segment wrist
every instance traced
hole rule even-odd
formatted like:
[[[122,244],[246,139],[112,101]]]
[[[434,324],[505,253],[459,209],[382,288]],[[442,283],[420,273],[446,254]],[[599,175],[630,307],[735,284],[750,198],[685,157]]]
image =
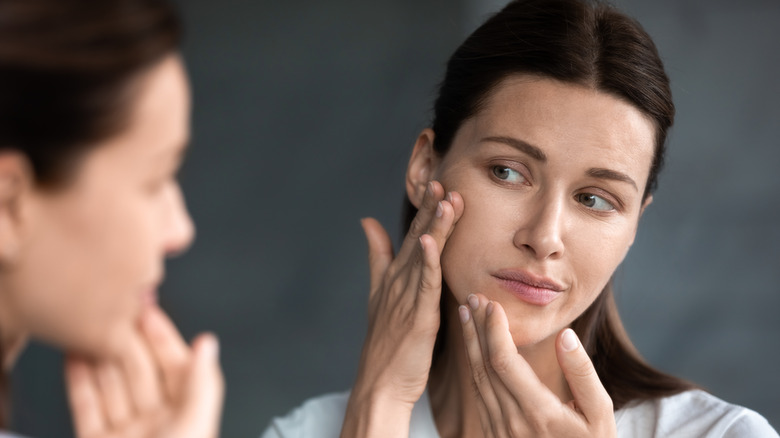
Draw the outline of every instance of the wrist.
[[[356,387],[350,395],[342,429],[341,438],[350,438],[357,437],[376,438],[391,437],[395,438],[408,436],[410,423],[414,402],[400,400],[387,392],[375,390],[365,392]]]

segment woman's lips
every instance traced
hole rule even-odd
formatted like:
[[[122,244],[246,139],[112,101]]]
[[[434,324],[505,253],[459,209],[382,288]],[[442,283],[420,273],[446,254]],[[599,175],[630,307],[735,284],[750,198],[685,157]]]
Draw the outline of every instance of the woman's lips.
[[[141,293],[141,302],[143,306],[154,306],[157,304],[158,300],[157,287],[150,287],[146,289]]]
[[[493,274],[501,286],[520,299],[525,302],[534,305],[544,306],[556,299],[560,295],[564,288],[557,283],[549,279],[521,271],[501,271]]]

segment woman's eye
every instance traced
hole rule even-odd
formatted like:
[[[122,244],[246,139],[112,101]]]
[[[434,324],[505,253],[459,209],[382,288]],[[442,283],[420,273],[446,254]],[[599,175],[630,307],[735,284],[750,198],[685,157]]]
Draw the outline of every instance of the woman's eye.
[[[521,173],[509,167],[503,166],[492,166],[492,172],[494,176],[500,180],[515,183],[521,183],[525,181],[525,179]]]
[[[576,195],[576,197],[578,202],[589,208],[600,211],[611,211],[616,209],[611,203],[599,196],[586,193]]]

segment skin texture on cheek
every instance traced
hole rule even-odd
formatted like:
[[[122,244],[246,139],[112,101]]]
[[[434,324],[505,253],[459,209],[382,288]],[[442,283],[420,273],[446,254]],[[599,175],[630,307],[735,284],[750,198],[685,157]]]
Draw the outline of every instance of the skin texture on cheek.
[[[646,180],[652,155],[653,126],[637,110],[616,98],[589,90],[548,80],[508,82],[499,88],[480,114],[465,122],[454,138],[452,147],[440,161],[432,177],[441,181],[445,189],[459,192],[464,200],[464,212],[442,254],[443,276],[458,303],[463,304],[470,293],[480,293],[502,304],[507,312],[513,337],[518,346],[535,344],[551,338],[581,315],[600,293],[624,258],[633,240],[640,211],[641,187],[590,176],[591,169],[618,170],[640,182]],[[497,282],[495,274],[502,270],[512,270],[551,280],[563,288],[548,305],[533,305],[520,299]],[[604,212],[591,209],[577,200],[580,193],[595,194],[611,200],[618,209]],[[534,155],[503,144],[484,145],[483,139],[494,137],[520,139],[541,151]],[[508,184],[491,173],[495,163],[511,167],[519,184]],[[619,194],[624,206],[603,193]]]

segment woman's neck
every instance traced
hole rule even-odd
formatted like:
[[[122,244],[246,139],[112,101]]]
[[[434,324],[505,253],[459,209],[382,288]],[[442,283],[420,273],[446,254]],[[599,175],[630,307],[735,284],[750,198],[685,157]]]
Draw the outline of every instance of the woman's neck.
[[[10,372],[16,360],[27,343],[28,335],[25,330],[21,329],[14,316],[14,312],[12,311],[12,307],[7,305],[2,298],[2,292],[0,292],[0,359],[2,362],[0,372]]]
[[[446,317],[444,323],[446,342],[440,356],[436,358],[429,379],[428,392],[436,426],[442,438],[473,437],[483,436],[475,397],[473,392],[472,375],[462,336],[462,331],[457,312],[457,304],[448,297],[444,301]],[[529,364],[541,382],[565,403],[573,398],[556,358],[555,347],[556,333],[554,335],[534,345],[519,347],[518,351]]]

